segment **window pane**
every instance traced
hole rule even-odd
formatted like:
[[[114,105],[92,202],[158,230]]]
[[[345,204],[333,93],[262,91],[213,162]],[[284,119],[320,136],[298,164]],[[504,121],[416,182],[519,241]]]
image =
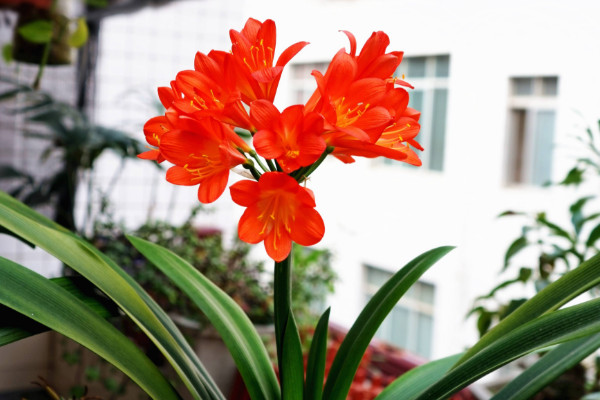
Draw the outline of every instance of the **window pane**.
[[[544,77],[546,78],[542,78],[542,95],[545,96],[556,96],[558,91],[558,78],[556,77]]]
[[[419,313],[417,315],[417,328],[419,333],[417,337],[417,347],[413,349],[416,353],[430,359],[431,353],[431,349],[433,326],[433,319],[431,316]]]
[[[431,133],[431,140],[429,144],[430,152],[429,164],[430,169],[440,171],[443,169],[444,157],[445,132],[446,124],[446,115],[448,91],[447,89],[435,89],[434,92]]]
[[[421,90],[414,90],[409,92],[409,101],[408,106],[417,110],[421,111],[423,108],[423,91]]]
[[[392,274],[386,271],[376,268],[371,267],[367,267],[367,282],[371,285],[378,287],[380,287],[390,278]]]
[[[401,306],[397,306],[392,309],[391,315],[392,327],[390,342],[398,346],[403,348],[408,349],[409,331],[411,327],[409,323],[409,310]],[[414,330],[416,327],[412,328]]]
[[[522,109],[513,109],[511,112],[511,138],[509,147],[512,151],[509,155],[510,159],[508,167],[508,178],[510,183],[520,183],[524,181],[523,171],[524,167],[525,146],[525,142],[526,110]]]
[[[555,115],[554,111],[549,110],[547,111],[538,111],[536,115],[535,132],[535,141],[532,176],[532,183],[539,185],[544,184],[551,180],[553,145]]]
[[[424,303],[433,305],[434,299],[434,289],[433,285],[428,284],[420,282],[416,282],[420,286],[419,299],[417,299]]]
[[[426,57],[411,57],[404,60],[407,62],[407,78],[418,78],[426,76]]]
[[[443,55],[445,56],[436,56],[435,76],[438,77],[448,77],[449,75],[449,58],[451,58],[447,55]]]
[[[533,78],[513,78],[513,93],[516,95],[533,95]]]

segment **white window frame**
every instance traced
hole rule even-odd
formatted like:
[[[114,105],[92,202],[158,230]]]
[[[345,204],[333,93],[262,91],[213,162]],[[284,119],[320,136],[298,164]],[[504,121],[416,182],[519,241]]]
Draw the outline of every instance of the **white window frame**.
[[[558,86],[556,94],[543,95],[543,81],[547,78],[554,78],[558,80],[558,76],[516,76],[510,78],[510,94],[508,102],[506,146],[506,156],[505,181],[507,185],[541,185],[546,182],[534,182],[534,167],[535,159],[538,153],[536,132],[539,122],[538,113],[543,112],[554,112],[554,124],[552,138],[556,132],[556,126],[558,95]],[[517,110],[525,113],[524,122],[522,150],[516,152],[510,150],[515,148],[518,134],[514,114]],[[516,79],[532,79],[533,89],[531,94],[516,94]],[[522,159],[517,161],[520,152]],[[515,170],[520,167],[520,171]]]

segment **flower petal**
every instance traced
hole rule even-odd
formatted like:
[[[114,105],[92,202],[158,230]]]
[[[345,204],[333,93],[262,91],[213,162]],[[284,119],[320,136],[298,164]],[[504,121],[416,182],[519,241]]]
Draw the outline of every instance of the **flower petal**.
[[[171,166],[167,171],[166,176],[166,180],[171,183],[178,185],[190,186],[197,185],[199,181],[194,180],[194,176],[184,168],[179,166]]]
[[[310,246],[316,244],[323,238],[325,230],[325,226],[322,218],[318,212],[314,208],[308,207],[303,207],[298,210],[302,218],[297,218],[291,228],[290,234],[293,241],[304,246]]]
[[[240,206],[249,207],[258,201],[258,184],[256,181],[246,180],[241,180],[230,186],[230,193],[233,201]]]
[[[198,198],[201,203],[206,204],[211,203],[218,199],[225,190],[227,185],[229,174],[229,170],[222,171],[223,172],[209,176],[201,181],[200,186],[198,190]]]
[[[290,254],[292,245],[292,240],[286,231],[279,236],[278,237],[274,229],[264,240],[264,245],[267,253],[274,261],[279,262],[284,260]]]

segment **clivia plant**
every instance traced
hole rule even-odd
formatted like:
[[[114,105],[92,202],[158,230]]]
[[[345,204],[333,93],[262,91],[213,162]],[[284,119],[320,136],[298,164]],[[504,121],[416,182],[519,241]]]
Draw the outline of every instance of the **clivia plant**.
[[[231,30],[232,49],[195,55],[194,70],[180,72],[169,86],[157,91],[167,113],[149,120],[143,129],[151,149],[139,157],[172,163],[165,178],[178,185],[198,185],[199,202],[210,203],[225,193],[231,169],[240,169],[245,178],[230,186],[232,201],[246,208],[239,222],[239,238],[251,244],[263,243],[267,253],[274,261],[274,312],[278,376],[252,323],[236,303],[190,265],[164,247],[130,236],[131,243],[195,302],[222,337],[237,366],[252,399],[345,400],[363,355],[376,331],[396,303],[430,266],[450,251],[452,247],[439,247],[418,256],[397,272],[368,302],[338,349],[326,377],[325,372],[329,310],[325,311],[316,325],[305,363],[291,300],[292,277],[289,258],[293,242],[306,247],[320,242],[326,229],[306,180],[329,155],[347,163],[358,157],[383,157],[418,165],[419,112],[407,107],[410,85],[393,75],[402,60],[402,52],[385,52],[390,41],[384,32],[374,32],[359,52],[353,34],[346,32],[351,47],[335,53],[325,73],[312,72],[318,87],[307,103],[280,110],[272,104],[284,66],[308,43],[300,42],[285,49],[275,61],[275,22],[249,19],[241,32]],[[153,363],[105,319],[115,314],[113,306],[139,326],[168,360],[194,399],[220,399],[224,398],[173,322],[148,294],[109,258],[88,243],[5,194],[0,194],[0,226],[32,244],[43,248],[80,273],[107,297],[83,290],[69,278],[49,280],[8,259],[0,258],[0,303],[20,314],[1,321],[0,345],[49,328],[77,340],[125,372],[153,399],[167,400],[181,398]],[[592,353],[600,336],[600,298],[559,309],[571,299],[600,283],[600,258],[595,256],[550,285],[509,315],[466,352],[435,361],[404,374],[380,393],[376,399],[444,399],[506,363],[537,350],[557,346],[497,398],[528,398],[568,365],[568,358]]]

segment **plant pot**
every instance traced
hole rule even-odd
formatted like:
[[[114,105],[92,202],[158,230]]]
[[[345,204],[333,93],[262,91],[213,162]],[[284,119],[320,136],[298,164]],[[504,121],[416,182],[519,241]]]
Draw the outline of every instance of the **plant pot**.
[[[17,61],[35,64],[41,64],[46,44],[34,43],[27,40],[20,35],[17,31],[23,26],[36,20],[48,20],[53,22],[54,26],[50,48],[46,65],[67,65],[72,63],[72,48],[68,43],[69,34],[68,1],[58,1],[55,10],[37,7],[30,4],[23,4],[17,8],[18,17],[13,36],[13,59]]]

